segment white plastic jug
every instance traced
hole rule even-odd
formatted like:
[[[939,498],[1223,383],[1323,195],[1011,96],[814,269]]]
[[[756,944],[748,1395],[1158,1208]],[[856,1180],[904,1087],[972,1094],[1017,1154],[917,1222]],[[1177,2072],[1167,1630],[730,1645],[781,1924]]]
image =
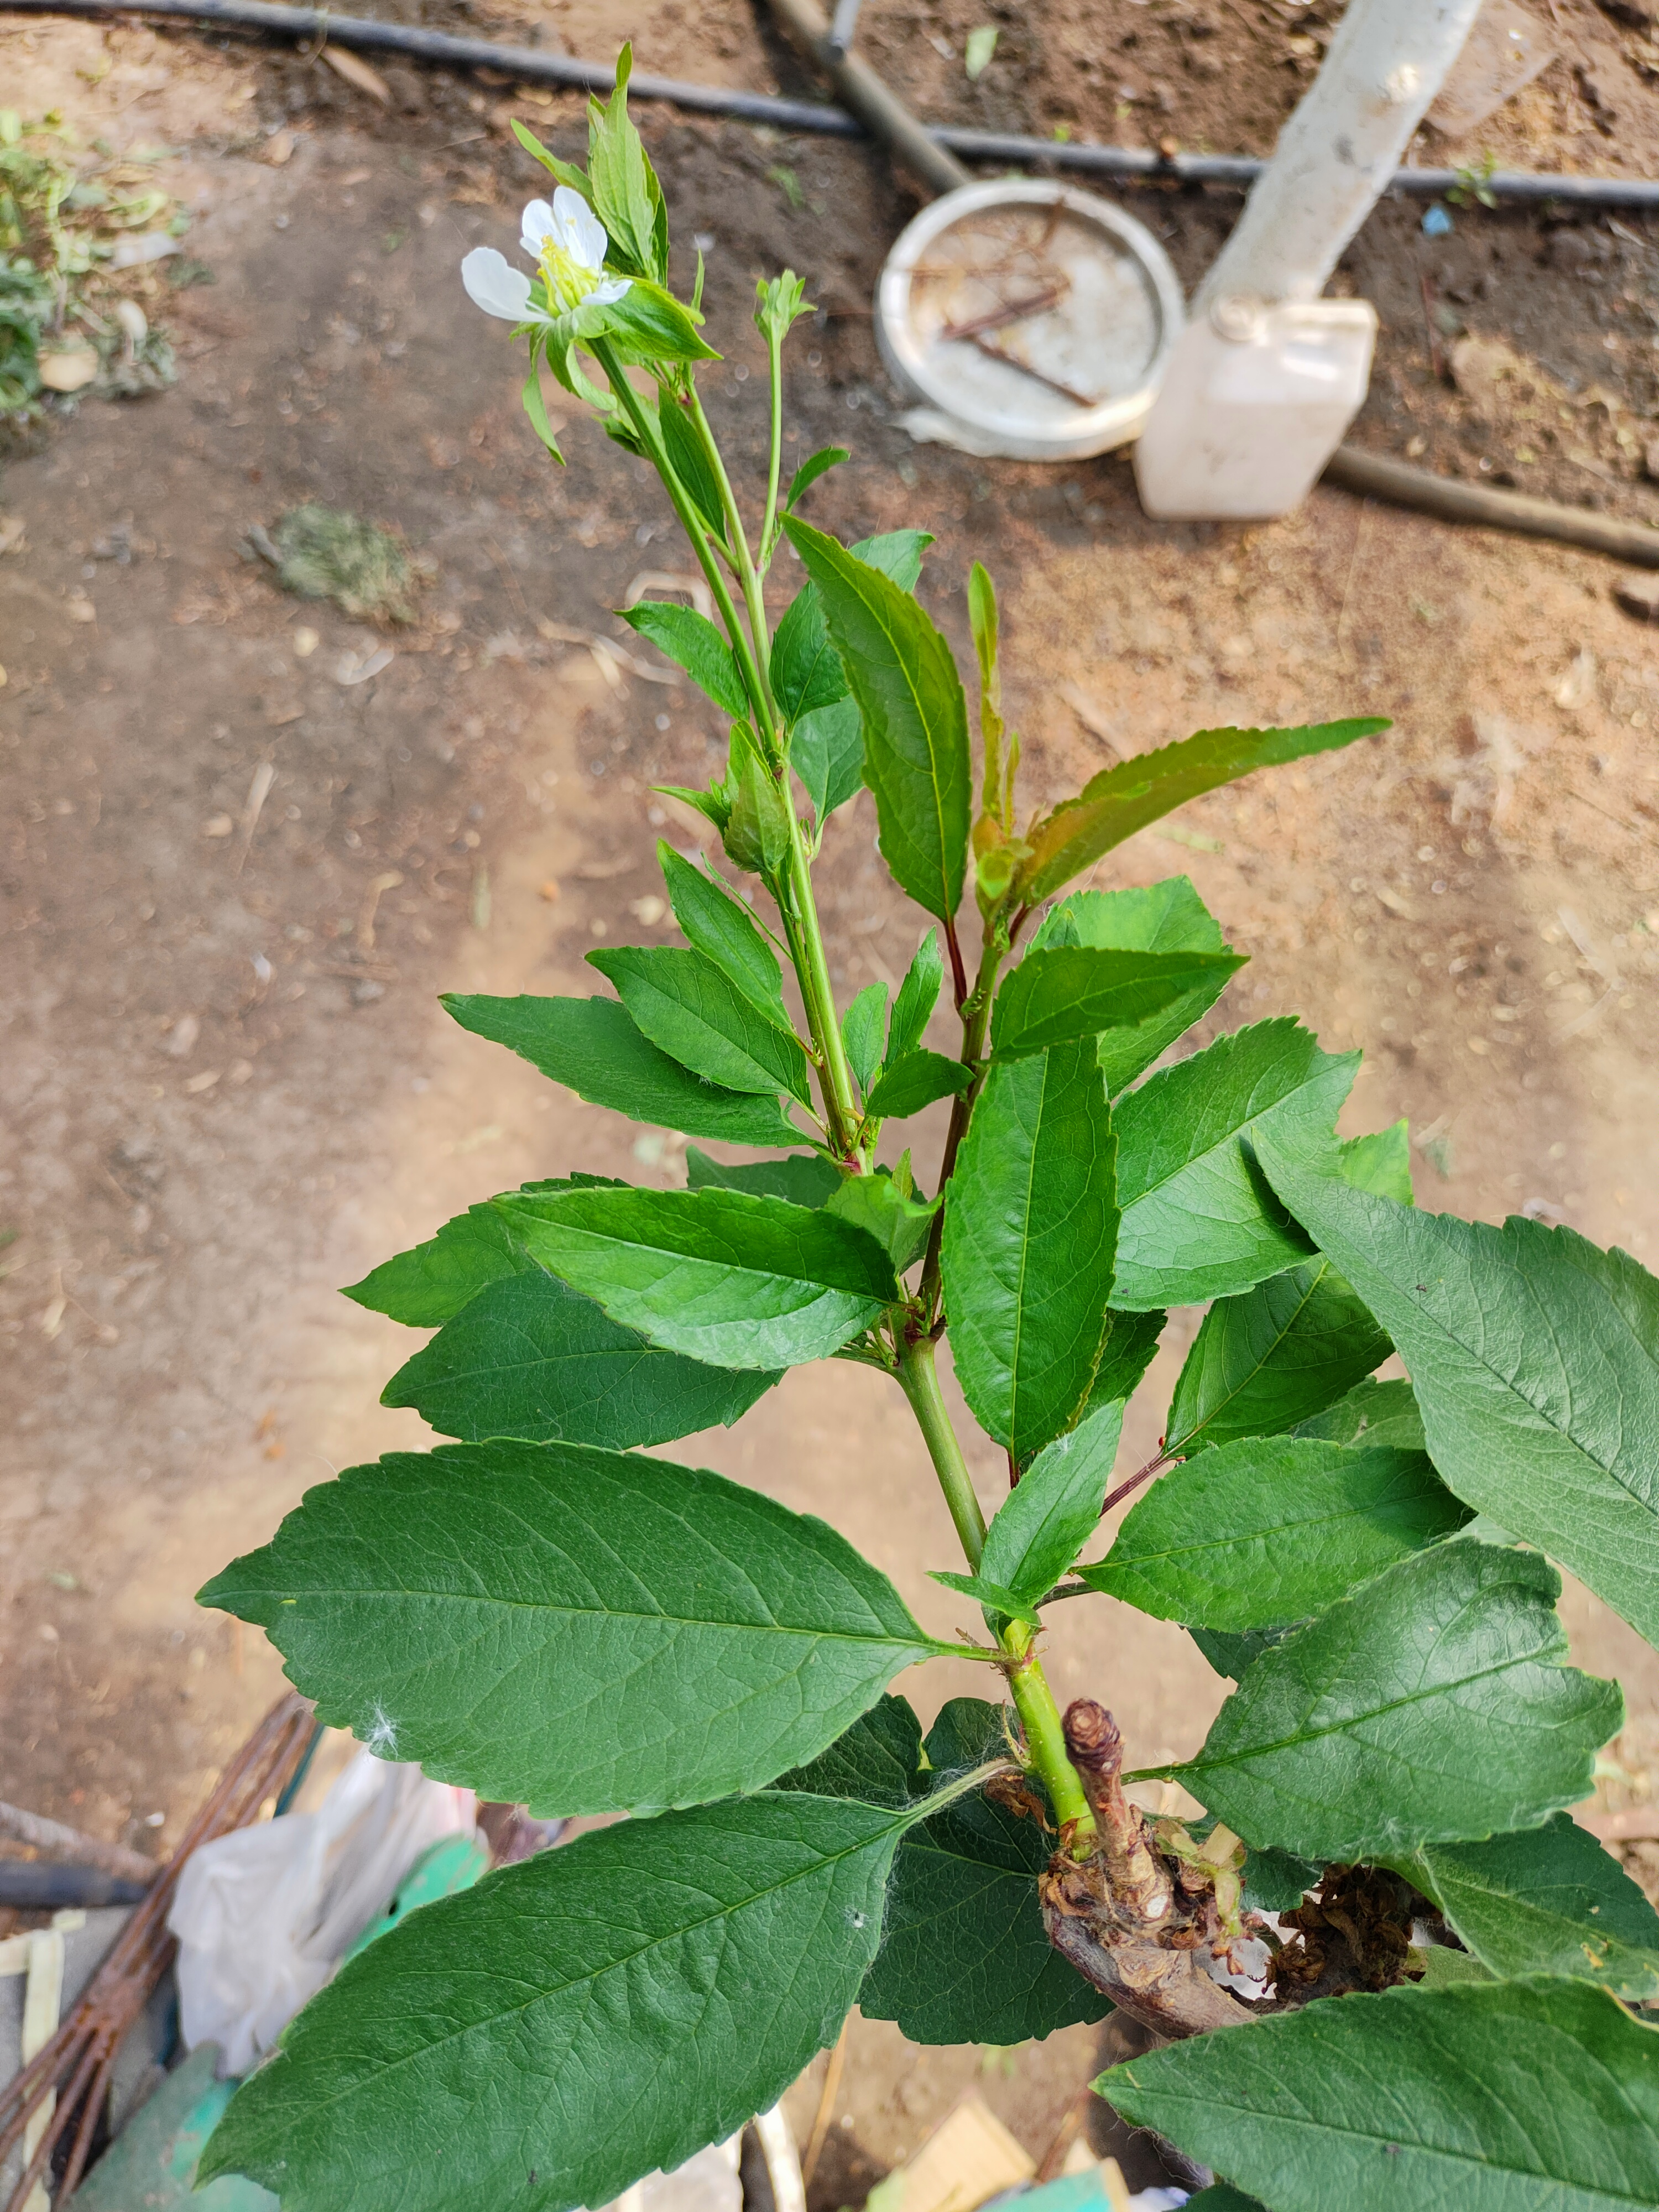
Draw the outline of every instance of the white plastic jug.
[[[1158,398],[1135,449],[1134,466],[1140,498],[1147,514],[1161,519],[1266,519],[1287,513],[1305,496],[1362,404],[1366,392],[1378,319],[1370,303],[1352,300],[1265,302],[1249,295],[1229,295],[1189,324],[1171,353]]]

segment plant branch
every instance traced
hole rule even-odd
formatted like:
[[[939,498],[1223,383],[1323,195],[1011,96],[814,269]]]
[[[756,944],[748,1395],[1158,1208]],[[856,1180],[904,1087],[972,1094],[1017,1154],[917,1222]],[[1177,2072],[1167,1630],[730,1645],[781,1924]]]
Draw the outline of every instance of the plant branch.
[[[1102,1516],[1170,1462],[1170,1455],[1161,1449],[1157,1455],[1105,1497],[1102,1509]]]
[[[962,1060],[977,1071],[969,1089],[954,1097],[937,1184],[940,1194],[945,1192],[983,1080],[978,1065],[983,1054],[996,976],[1005,951],[994,927],[988,924],[978,974],[972,996],[958,995],[963,1016]],[[941,1206],[932,1224],[920,1287],[921,1304],[931,1328],[936,1320],[940,1286],[940,1261],[945,1210]],[[954,928],[948,933],[953,957],[960,963]]]
[[[1079,1775],[1068,1752],[1061,1717],[1034,1646],[1035,1632],[1025,1622],[1011,1622],[1003,1632],[1003,1670],[1024,1733],[1028,1751],[1049,1796],[1057,1823],[1074,1856],[1085,1856],[1095,1841],[1096,1820]]]
[[[770,402],[770,437],[768,491],[760,540],[760,560],[763,571],[769,567],[777,515],[777,503],[781,474],[782,428],[781,335],[774,328],[768,331]]]
[[[902,1342],[897,1377],[915,1412],[964,1553],[973,1571],[979,1570],[986,1536],[986,1523],[945,1406],[937,1375],[935,1346],[930,1336]]]

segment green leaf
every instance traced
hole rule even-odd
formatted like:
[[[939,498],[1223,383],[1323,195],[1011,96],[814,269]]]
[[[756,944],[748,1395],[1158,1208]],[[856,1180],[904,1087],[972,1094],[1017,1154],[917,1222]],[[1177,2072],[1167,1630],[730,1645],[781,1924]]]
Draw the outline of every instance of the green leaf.
[[[1074,945],[1032,951],[1007,975],[997,994],[992,1016],[992,1042],[998,1058],[1008,1059],[1122,1026],[1139,1033],[1165,1011],[1202,994],[1212,978],[1217,979],[1211,997],[1218,994],[1228,975],[1244,963],[1243,957],[1229,953],[1120,951]]]
[[[1078,798],[1063,803],[1036,825],[1028,840],[1032,850],[1017,884],[1016,896],[1024,905],[1038,903],[1135,831],[1199,795],[1262,767],[1280,764],[1343,746],[1389,727],[1387,719],[1372,717],[1285,730],[1212,729],[1114,765],[1090,781]]]
[[[321,1717],[489,1799],[532,1804],[542,1814],[655,1809],[755,1789],[830,1745],[900,1669],[933,1650],[889,1581],[824,1523],[709,1473],[627,1452],[502,1439],[386,1456],[309,1492],[268,1546],[234,1562],[206,1586],[199,1601],[265,1627]]]
[[[970,569],[968,588],[968,607],[980,678],[980,714],[982,754],[981,812],[1009,831],[1012,830],[1012,763],[1006,760],[999,665],[999,614],[994,586],[988,570],[976,560]]]
[[[799,467],[791,479],[784,501],[785,509],[792,509],[809,488],[830,470],[849,458],[848,450],[833,446],[818,449]]]
[[[1189,1625],[1188,1632],[1208,1662],[1218,1674],[1237,1682],[1249,1667],[1266,1651],[1282,1641],[1288,1631],[1280,1629],[1231,1633]]]
[[[1036,1878],[1047,1864],[1053,1844],[1039,1824],[978,1795],[961,1798],[908,1832],[899,1849],[888,1892],[881,1949],[859,1994],[865,2017],[895,2021],[907,2037],[921,2043],[1013,2045],[1105,2016],[1110,2003],[1064,1962],[1048,1943],[1037,1901]],[[933,1774],[945,1776],[1005,1752],[1001,1709],[976,1699],[958,1698],[945,1704],[926,1742]]]
[[[763,760],[752,732],[742,722],[732,726],[726,780],[729,805],[721,840],[728,857],[738,867],[760,875],[770,888],[777,887],[790,853],[790,808],[785,791]]]
[[[677,922],[694,948],[720,969],[747,1000],[776,1027],[793,1034],[782,997],[779,961],[748,908],[718,880],[682,856],[674,848],[659,839],[657,853]]]
[[[1186,2203],[1196,2212],[1268,2212],[1257,2199],[1249,2197],[1225,2183],[1216,2183],[1188,2197]]]
[[[1332,1407],[1298,1425],[1294,1433],[1343,1443],[1385,1444],[1401,1450],[1423,1451],[1426,1448],[1421,1417],[1410,1382],[1401,1379],[1381,1382],[1373,1379],[1358,1383]]]
[[[659,284],[644,279],[631,283],[626,294],[606,309],[609,336],[619,358],[627,363],[653,368],[665,363],[698,362],[721,358],[699,334],[700,313],[695,315]]]
[[[1032,940],[1032,950],[1079,945],[1109,951],[1228,954],[1221,931],[1188,878],[1176,876],[1145,887],[1073,893],[1054,908]],[[1226,968],[1208,970],[1188,994],[1136,1024],[1109,1030],[1101,1036],[1101,1060],[1109,1096],[1115,1097],[1148,1067],[1215,1003],[1230,978]]]
[[[895,999],[889,1029],[887,1062],[891,1066],[921,1048],[932,1016],[937,1003],[944,975],[944,958],[936,929],[930,929],[915,953]]]
[[[866,779],[876,796],[881,850],[896,881],[929,912],[949,921],[960,902],[965,869],[971,789],[965,702],[949,646],[909,592],[829,537],[791,515],[783,526],[823,597],[830,633],[863,719]]]
[[[817,821],[820,825],[863,786],[864,742],[862,720],[855,701],[848,694],[834,703],[805,714],[793,726],[790,744],[790,763],[812,803]]]
[[[627,89],[632,65],[631,43],[624,45],[617,58],[615,89],[610,100],[603,105],[595,98],[589,102],[591,200],[611,240],[607,260],[632,278],[660,280],[665,276],[665,252],[658,234],[658,213],[661,204],[660,189],[638,133],[628,116]]]
[[[974,1081],[973,1070],[963,1063],[930,1051],[915,1051],[890,1062],[865,1101],[868,1119],[902,1118],[918,1112],[939,1098],[967,1091]]]
[[[745,716],[750,709],[747,692],[731,649],[711,621],[691,609],[674,603],[647,600],[623,611],[621,618],[687,672],[709,698],[732,715]]]
[[[733,1091],[771,1095],[786,1089],[804,1104],[811,1103],[810,1070],[804,1049],[792,1032],[787,1033],[759,1009],[720,967],[696,949],[629,947],[598,948],[586,955],[590,963],[614,985],[629,1015],[649,1041],[694,1073]]]
[[[493,1437],[560,1440],[620,1449],[665,1443],[717,1425],[730,1426],[781,1376],[752,1370],[732,1371],[708,1366],[652,1346],[645,1337],[610,1320],[598,1305],[531,1262],[529,1272],[510,1275],[485,1287],[395,1375],[381,1395],[385,1406],[413,1408],[441,1435],[476,1442]]]
[[[1389,1334],[1411,1375],[1430,1452],[1449,1488],[1504,1528],[1554,1556],[1653,1644],[1659,1638],[1659,1283],[1626,1253],[1601,1251],[1573,1231],[1512,1217],[1501,1227],[1420,1212],[1357,1190],[1265,1129],[1258,1151],[1274,1188]]]
[[[545,1267],[598,1301],[615,1320],[643,1331],[655,1343],[711,1364],[738,1368],[781,1368],[830,1355],[874,1322],[899,1293],[889,1256],[867,1233],[827,1213],[742,1192],[707,1187],[685,1192],[635,1190],[564,1194],[502,1201],[526,1249]]]
[[[611,1108],[634,1120],[709,1139],[767,1147],[799,1143],[802,1133],[782,1115],[775,1099],[747,1095],[703,1082],[646,1040],[624,1007],[612,1000],[520,996],[514,999],[449,994],[441,1002],[463,1028],[507,1046],[592,1103]]]
[[[720,486],[686,405],[665,394],[658,414],[663,441],[672,470],[703,522],[720,544],[726,542],[727,521]]]
[[[1285,1214],[1248,1150],[1266,1130],[1283,1128],[1289,1143],[1325,1144],[1355,1075],[1359,1054],[1329,1055],[1292,1019],[1279,1018],[1224,1036],[1188,1060],[1151,1077],[1117,1104],[1120,1200],[1123,1211],[1113,1303],[1131,1309],[1191,1303],[1242,1291],[1307,1256],[1309,1240]]]
[[[1118,1223],[1112,1119],[1091,1040],[991,1068],[970,1122],[949,1188],[942,1244],[943,1279],[957,1377],[980,1425],[1022,1460],[1072,1425],[1090,1392],[1102,1347]]]
[[[973,1600],[990,1614],[1024,1621],[1039,1629],[1042,1625],[1042,1616],[1034,1603],[981,1575],[948,1571],[929,1571],[929,1578]]]
[[[1105,1403],[1045,1447],[1031,1462],[991,1520],[981,1565],[981,1573],[1029,1603],[1043,1595],[1067,1571],[1097,1529],[1121,1431],[1123,1406]]]
[[[539,142],[523,122],[515,118],[511,119],[511,126],[520,144],[555,178],[556,182],[575,191],[583,200],[592,204],[592,188],[585,172],[555,155]]]
[[[820,1154],[793,1154],[780,1159],[733,1165],[716,1161],[693,1145],[686,1153],[688,1187],[694,1190],[711,1186],[783,1199],[799,1206],[820,1207],[840,1188],[843,1179],[839,1170]]]
[[[907,592],[914,593],[920,580],[923,553],[935,540],[932,533],[910,528],[876,534],[854,543],[847,550],[855,558],[884,575]]]
[[[532,345],[532,366],[522,389],[522,404],[527,416],[541,441],[554,459],[562,463],[563,458],[551,424],[540,381],[539,359]]]
[[[1370,1576],[1455,1531],[1468,1517],[1423,1455],[1280,1437],[1246,1439],[1222,1445],[1171,1470],[1155,1484],[1126,1519],[1105,1561],[1082,1571],[1090,1584],[1161,1619],[1233,1632],[1285,1626],[1321,1612]]]
[[[1254,2023],[1249,2033],[1199,2036],[1112,2069],[1093,2085],[1131,2124],[1155,2129],[1193,2158],[1225,2167],[1233,2181],[1280,2212],[1395,2212],[1430,2205],[1462,2212],[1624,2212],[1659,2201],[1659,2039],[1604,1993],[1581,1984],[1541,1978],[1531,1982],[1352,1995]]]
[[[1133,1313],[1109,1312],[1107,1334],[1097,1371],[1084,1410],[1085,1415],[1103,1406],[1115,1402],[1127,1403],[1133,1397],[1155,1354],[1168,1316],[1163,1311],[1150,1310]]]
[[[1393,1348],[1365,1307],[1328,1261],[1320,1256],[1211,1307],[1189,1351],[1172,1399],[1166,1431],[1170,1451],[1186,1454],[1244,1437],[1280,1433],[1319,1413],[1369,1375]],[[1407,1130],[1403,1121],[1378,1134],[1354,1139],[1341,1147],[1345,1176],[1357,1187],[1380,1189],[1411,1203]]]
[[[848,696],[848,687],[840,661],[831,644],[819,592],[810,582],[799,592],[778,623],[770,650],[770,675],[775,696],[787,722],[793,724],[808,714],[831,706]]]
[[[1395,1869],[1437,1906],[1468,1949],[1499,1979],[1546,1972],[1595,1982],[1630,2002],[1650,2002],[1659,1996],[1659,1914],[1613,1856],[1564,1811],[1537,1830],[1493,1837],[1486,1842],[1434,1844],[1394,1862]]]
[[[1560,1578],[1540,1556],[1464,1540],[1423,1551],[1388,1569],[1256,1660],[1223,1707],[1196,1759],[1170,1771],[1248,1843],[1275,1845],[1321,1863],[1352,1862],[1533,1825],[1589,1793],[1595,1752],[1621,1725],[1620,1690],[1565,1666],[1566,1638],[1553,1608]]]
[[[888,986],[884,981],[867,985],[850,1002],[842,1018],[842,1038],[848,1059],[862,1093],[867,1092],[881,1064],[886,1026]]]
[[[342,1295],[410,1327],[438,1328],[461,1312],[480,1291],[504,1276],[539,1269],[523,1249],[505,1218],[486,1201],[445,1224],[432,1238],[380,1265],[360,1283],[345,1288]],[[614,1179],[579,1176],[523,1185],[526,1192],[590,1187],[622,1188]]]
[[[914,1711],[904,1698],[886,1692],[817,1758],[779,1777],[771,1786],[775,1790],[796,1790],[818,1796],[854,1798],[872,1806],[902,1808],[927,1788],[922,1768],[921,1725]]]
[[[880,1942],[884,1890],[896,1846],[912,1814],[844,1801],[774,1792],[608,1828],[489,1876],[473,1889],[415,1912],[346,1966],[286,2032],[280,2051],[240,2089],[204,2157],[200,2179],[240,2172],[282,2191],[285,2212],[340,2212],[343,2176],[352,2212],[447,2212],[487,2205],[536,2212],[611,2203],[644,2172],[672,2168],[771,2106],[819,2050],[833,2042]]]
[[[825,1211],[862,1229],[886,1249],[896,1272],[901,1273],[921,1255],[940,1201],[920,1202],[902,1190],[886,1168],[878,1168],[872,1175],[844,1176],[826,1205]]]

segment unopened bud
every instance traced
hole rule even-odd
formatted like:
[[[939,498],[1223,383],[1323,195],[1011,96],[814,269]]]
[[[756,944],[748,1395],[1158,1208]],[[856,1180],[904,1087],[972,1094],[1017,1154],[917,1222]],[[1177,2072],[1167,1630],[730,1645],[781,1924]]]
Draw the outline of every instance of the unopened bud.
[[[1064,1717],[1064,1732],[1068,1750],[1075,1764],[1095,1773],[1115,1772],[1121,1762],[1121,1740],[1112,1714],[1094,1699],[1073,1700]]]

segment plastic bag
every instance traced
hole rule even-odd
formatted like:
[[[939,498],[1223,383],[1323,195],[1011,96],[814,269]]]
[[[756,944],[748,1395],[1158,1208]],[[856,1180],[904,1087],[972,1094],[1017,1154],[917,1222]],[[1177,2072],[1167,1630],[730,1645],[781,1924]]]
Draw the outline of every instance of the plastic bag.
[[[245,2074],[275,2043],[283,2028],[328,1979],[359,1932],[384,1911],[417,1859],[437,1840],[474,1831],[477,1812],[473,1792],[429,1782],[416,1765],[384,1763],[365,1749],[339,1776],[317,1813],[289,1815],[218,1838],[198,1849],[182,1870],[167,1922],[180,1945],[178,1964],[181,2032],[189,2049],[210,2040],[219,2045],[221,2077]]]

